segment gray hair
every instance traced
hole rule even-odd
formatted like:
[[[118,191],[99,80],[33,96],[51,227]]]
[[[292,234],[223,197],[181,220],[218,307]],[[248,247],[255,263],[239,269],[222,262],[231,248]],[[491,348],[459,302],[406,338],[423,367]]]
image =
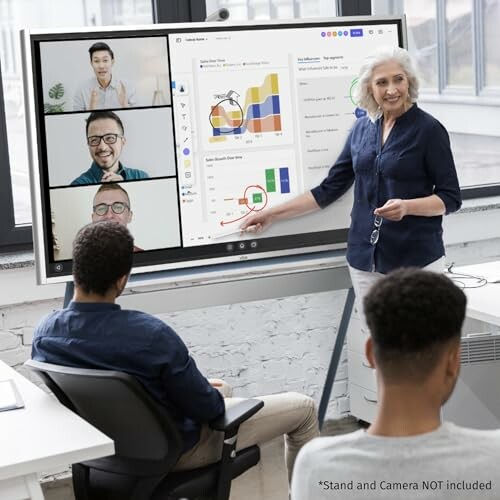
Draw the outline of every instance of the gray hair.
[[[379,118],[382,114],[374,98],[370,89],[373,73],[375,68],[380,65],[390,61],[394,61],[399,64],[408,78],[409,86],[409,100],[413,103],[417,102],[419,86],[419,82],[414,64],[407,50],[399,47],[382,47],[374,53],[366,57],[360,69],[358,80],[358,86],[354,98],[358,102],[358,106],[366,110],[371,120],[374,121]]]

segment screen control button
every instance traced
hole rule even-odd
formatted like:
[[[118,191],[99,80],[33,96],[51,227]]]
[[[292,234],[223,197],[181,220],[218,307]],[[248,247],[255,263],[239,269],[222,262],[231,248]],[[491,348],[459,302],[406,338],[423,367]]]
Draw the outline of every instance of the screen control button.
[[[239,244],[238,242],[238,247],[240,250],[244,250],[246,247],[246,246],[245,242],[240,242]]]
[[[253,241],[250,243],[250,247],[253,249],[257,248],[258,244],[257,241]]]

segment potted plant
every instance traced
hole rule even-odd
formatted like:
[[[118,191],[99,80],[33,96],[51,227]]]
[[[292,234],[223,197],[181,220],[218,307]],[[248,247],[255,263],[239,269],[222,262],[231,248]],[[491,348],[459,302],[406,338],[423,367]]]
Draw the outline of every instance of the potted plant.
[[[49,99],[50,99],[54,102],[44,102],[44,109],[45,113],[59,113],[64,112],[64,108],[65,102],[60,102],[64,95],[65,91],[64,87],[62,83],[57,83],[51,87],[48,92]]]

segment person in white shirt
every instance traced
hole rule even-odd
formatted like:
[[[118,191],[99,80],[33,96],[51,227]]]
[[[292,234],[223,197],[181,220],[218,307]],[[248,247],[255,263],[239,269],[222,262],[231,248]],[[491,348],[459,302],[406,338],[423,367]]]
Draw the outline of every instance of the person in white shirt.
[[[466,299],[465,294],[444,275],[413,268],[395,271],[380,279],[370,290],[364,299],[364,308],[371,335],[366,342],[366,358],[375,369],[378,386],[378,406],[375,420],[369,428],[340,436],[314,439],[301,450],[295,466],[292,485],[292,500],[381,499],[448,499],[491,500],[500,498],[500,430],[479,430],[464,428],[441,420],[441,408],[453,392],[460,368],[460,336],[465,315]]]
[[[113,52],[109,45],[104,42],[96,42],[89,48],[90,62],[95,75],[83,83],[75,94],[73,102],[73,111],[91,111],[99,109],[105,109],[128,108],[136,105],[136,91],[130,83],[119,79],[112,75],[112,71],[115,61]]]

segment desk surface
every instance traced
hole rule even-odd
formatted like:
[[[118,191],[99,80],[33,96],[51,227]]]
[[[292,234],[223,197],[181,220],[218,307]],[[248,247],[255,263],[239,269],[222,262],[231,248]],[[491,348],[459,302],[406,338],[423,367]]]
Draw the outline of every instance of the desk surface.
[[[62,405],[55,399],[0,360],[0,380],[13,379],[25,403],[26,408],[0,412],[0,480],[52,469],[74,463],[110,455],[114,453],[114,445],[112,440]]]
[[[500,326],[500,283],[491,283],[494,281],[500,281],[500,261],[485,263],[454,268],[453,272],[471,276],[484,278],[489,282],[483,286],[476,288],[465,288],[464,291],[467,296],[467,316],[481,321]],[[453,274],[448,276],[464,283],[466,287],[473,286],[477,281],[470,278],[461,279]]]

